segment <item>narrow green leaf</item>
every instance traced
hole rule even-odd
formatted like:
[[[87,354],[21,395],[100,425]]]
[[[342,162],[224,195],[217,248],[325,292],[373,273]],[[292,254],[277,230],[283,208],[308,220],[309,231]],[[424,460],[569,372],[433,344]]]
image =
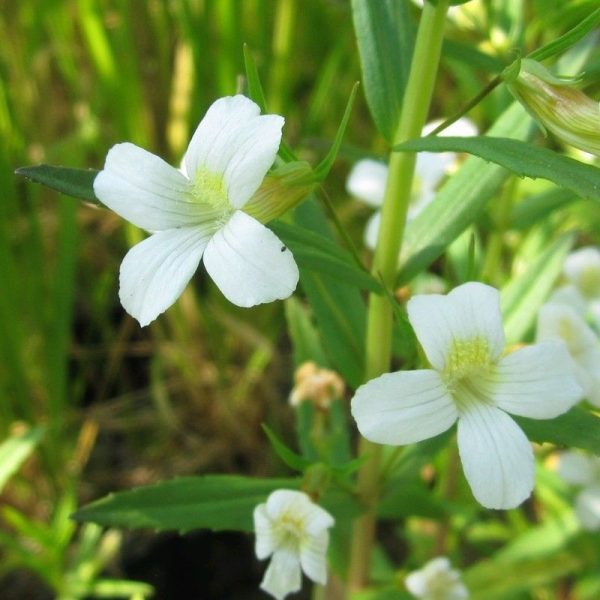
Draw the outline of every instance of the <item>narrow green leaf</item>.
[[[295,369],[305,362],[310,361],[315,362],[318,366],[325,367],[329,366],[329,362],[326,357],[319,338],[318,332],[312,321],[309,311],[297,297],[292,296],[285,301],[285,312],[289,335],[291,339],[293,348],[294,365]]]
[[[405,0],[352,0],[352,8],[354,27],[356,35],[366,98],[373,119],[380,133],[391,143],[397,127],[402,101],[410,67],[414,45],[415,28],[410,15],[409,2]]]
[[[416,151],[443,152],[448,151],[469,153],[499,165],[522,177],[544,178],[584,198],[600,199],[600,169],[547,149],[518,140],[500,137],[476,136],[472,137],[429,137],[409,141],[394,147],[394,150],[405,151]]]
[[[364,367],[364,336],[366,324],[366,308],[363,299],[357,289],[332,278],[306,269],[301,269],[300,280],[314,314],[324,347],[333,366],[352,387],[358,387],[362,382]],[[313,201],[306,201],[294,210],[294,219],[297,225],[311,230],[323,236],[330,236],[326,220],[320,207]]]
[[[503,289],[501,295],[501,306],[504,317],[504,326],[507,342],[511,344],[524,341],[524,337],[533,325],[540,308],[547,298],[562,270],[565,258],[571,249],[573,242],[573,235],[565,234],[550,245],[531,262],[526,270],[517,277],[513,278]]]
[[[398,284],[402,285],[428,266],[443,253],[447,246],[477,219],[483,209],[509,175],[508,171],[498,165],[486,163],[477,157],[470,157],[464,163],[458,172],[450,178],[440,190],[432,202],[413,220],[407,225],[403,250],[403,266],[400,273]],[[531,120],[519,104],[513,103],[489,131],[489,135],[517,137],[524,140],[529,132]]]
[[[298,489],[299,479],[261,479],[230,475],[209,475],[199,477],[184,477],[109,495],[84,507],[72,515],[73,520],[84,522],[94,522],[101,525],[125,528],[151,528],[157,530],[176,530],[182,532],[198,529],[253,531],[252,515],[254,508],[276,489]]]
[[[104,206],[97,198],[94,193],[93,186],[93,182],[99,171],[92,169],[83,169],[64,167],[60,167],[43,164],[29,167],[22,167],[15,170],[15,174],[22,176],[36,183],[42,184],[58,192],[102,206]]]
[[[260,108],[263,114],[268,113],[266,100],[263,87],[260,79],[255,61],[247,45],[245,43],[243,47],[244,62],[249,96]],[[286,162],[291,162],[297,160],[296,156],[286,143],[282,140],[277,154]]]
[[[600,456],[600,418],[583,408],[576,406],[566,413],[552,420],[540,420],[521,417],[514,417],[530,440],[540,443],[552,443],[558,446],[584,449]]]
[[[382,289],[378,281],[371,275],[357,265],[350,254],[341,248],[332,240],[306,228],[291,224],[278,221],[267,224],[291,251],[296,261],[300,267],[341,281],[353,286],[372,291],[376,293],[381,293]]]
[[[314,170],[314,174],[319,181],[324,181],[331,169],[339,151],[354,103],[359,84],[357,81],[353,87],[343,115],[332,145],[326,156],[318,166]]]
[[[513,208],[510,220],[512,227],[519,229],[527,229],[545,218],[555,210],[567,205],[574,201],[580,199],[576,195],[562,188],[551,187],[552,188],[526,198],[520,202]]]
[[[262,427],[269,440],[270,444],[277,455],[290,468],[301,472],[313,463],[311,461],[306,459],[294,452],[283,443],[277,436],[267,425],[263,423]]]
[[[31,454],[42,437],[44,431],[42,427],[33,427],[21,433],[12,436],[5,440],[0,446],[0,493],[10,478],[20,467],[23,463]]]
[[[540,61],[544,60],[554,55],[562,53],[588,34],[595,30],[600,24],[600,8],[594,11],[576,26],[558,38],[528,55],[528,58]]]

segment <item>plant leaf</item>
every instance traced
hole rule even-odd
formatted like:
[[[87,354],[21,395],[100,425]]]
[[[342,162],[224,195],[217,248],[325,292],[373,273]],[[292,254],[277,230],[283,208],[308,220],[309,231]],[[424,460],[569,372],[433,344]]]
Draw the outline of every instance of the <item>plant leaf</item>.
[[[544,60],[554,55],[562,53],[588,34],[595,30],[600,24],[600,9],[596,9],[586,18],[573,28],[558,38],[528,55],[529,58],[539,61]]]
[[[421,213],[407,225],[403,250],[403,266],[399,275],[398,285],[403,285],[442,254],[448,245],[462,233],[479,215],[485,206],[509,175],[509,172],[495,164],[487,164],[477,157],[470,157],[464,163],[457,173],[451,177],[439,191],[433,201],[425,207]],[[525,139],[530,128],[531,119],[520,105],[514,103],[503,114],[489,132],[491,135],[512,136]]]
[[[528,263],[528,268],[517,277],[513,278],[503,289],[501,295],[501,306],[504,317],[504,326],[507,342],[511,344],[523,341],[525,335],[534,323],[539,309],[546,300],[563,268],[564,260],[573,245],[573,235],[565,234],[556,240],[534,259]]]
[[[354,27],[356,35],[366,98],[372,117],[380,133],[391,143],[396,130],[413,52],[415,33],[407,0],[352,0],[352,10]]]
[[[330,149],[325,157],[313,171],[318,181],[322,181],[327,177],[336,158],[339,151],[354,103],[359,84],[357,81],[353,87],[351,92],[343,115],[341,121]]]
[[[263,423],[262,427],[269,440],[270,444],[277,455],[287,466],[294,470],[301,472],[313,463],[311,461],[304,458],[287,447],[267,425]]]
[[[366,308],[363,299],[357,289],[335,279],[307,269],[301,269],[300,274],[301,284],[307,296],[317,323],[324,347],[333,366],[352,387],[357,388],[362,382],[364,367],[364,336],[366,324]],[[320,207],[313,201],[306,201],[293,212],[296,224],[325,236],[329,235],[326,220]]]
[[[576,406],[566,413],[552,420],[540,420],[521,417],[513,417],[519,424],[530,440],[540,443],[548,442],[560,446],[584,449],[600,456],[600,418],[582,407]]]
[[[0,492],[2,490],[9,479],[20,467],[23,463],[31,454],[42,437],[44,432],[43,427],[33,427],[23,432],[9,437],[0,445]]]
[[[92,169],[84,169],[65,167],[61,167],[42,164],[36,166],[26,167],[22,167],[15,170],[15,174],[25,177],[31,181],[42,184],[61,193],[96,204],[100,206],[104,206],[94,194],[93,186],[93,182],[99,171]]]
[[[337,245],[330,239],[303,227],[279,221],[267,224],[291,251],[298,265],[307,269],[342,281],[348,284],[381,294],[382,288],[378,281],[366,271],[357,266],[351,255]]]
[[[406,151],[416,151],[443,152],[448,151],[469,153],[499,165],[522,177],[544,178],[584,198],[600,199],[600,169],[555,152],[546,148],[540,147],[518,140],[501,137],[476,136],[474,137],[427,137],[409,141],[396,146],[393,150]]]
[[[253,531],[252,515],[254,508],[274,490],[283,488],[298,489],[300,479],[262,479],[231,475],[209,475],[197,477],[184,477],[109,495],[84,507],[71,516],[77,521],[94,522],[101,525],[125,528],[151,528],[157,530],[176,530],[183,532],[197,529]]]

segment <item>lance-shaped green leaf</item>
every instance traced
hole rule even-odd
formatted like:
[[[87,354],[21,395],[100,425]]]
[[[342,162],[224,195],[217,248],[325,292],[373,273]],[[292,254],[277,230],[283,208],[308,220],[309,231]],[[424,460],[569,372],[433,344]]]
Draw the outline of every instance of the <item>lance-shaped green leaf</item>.
[[[263,423],[262,427],[269,440],[270,444],[277,455],[287,466],[294,470],[301,472],[311,465],[313,461],[304,458],[287,447],[267,425]]]
[[[97,198],[94,193],[93,184],[95,178],[99,171],[92,169],[83,169],[54,166],[42,164],[37,166],[23,167],[16,169],[15,174],[25,177],[31,181],[42,184],[58,192],[102,206],[104,206]]]
[[[35,427],[9,437],[0,445],[0,492],[13,474],[18,470],[23,463],[31,454],[40,440],[43,434],[43,428],[39,427]]]
[[[537,146],[518,140],[501,137],[477,136],[473,137],[429,137],[409,141],[394,147],[397,151],[464,152],[475,155],[487,161],[495,163],[522,177],[544,178],[584,198],[600,199],[600,169],[588,164],[583,163],[545,148]]]
[[[410,14],[408,0],[352,0],[352,12],[360,59],[366,99],[374,121],[379,131],[388,141],[392,141],[397,126],[414,47],[415,29]]]
[[[579,448],[600,455],[600,418],[587,410],[577,406],[566,413],[552,420],[540,420],[521,417],[513,417],[519,424],[530,440],[539,443],[550,443],[563,447]]]
[[[356,288],[330,276],[300,268],[300,282],[307,296],[315,317],[324,347],[333,366],[352,387],[358,387],[362,382],[364,366],[364,335],[366,324],[366,308],[362,297]],[[294,213],[294,220],[297,225],[311,230],[323,236],[331,237],[323,212],[317,204],[309,200],[297,207]]]
[[[308,229],[291,224],[280,222],[269,223],[269,226],[291,251],[299,267],[313,271],[344,282],[350,285],[378,293],[382,291],[381,285],[374,277],[357,265],[349,253],[338,246],[330,239]]]
[[[600,24],[600,8],[598,8],[576,26],[558,38],[528,55],[528,58],[540,61],[544,60],[550,57],[563,52],[575,44],[581,39],[593,31],[597,29]]]
[[[71,517],[78,521],[93,522],[101,525],[125,528],[151,528],[157,530],[176,530],[182,532],[198,529],[253,531],[252,516],[255,506],[264,501],[271,492],[277,489],[298,489],[300,479],[264,479],[227,475],[208,475],[199,477],[184,477],[109,495],[82,508]]]
[[[508,344],[522,341],[525,335],[533,325],[540,308],[547,298],[563,268],[564,261],[573,244],[573,235],[567,234],[559,238],[529,263],[528,268],[517,277],[513,278],[501,292],[501,305],[504,318],[504,328]]]
[[[460,235],[478,217],[485,206],[509,175],[507,170],[495,164],[489,164],[476,157],[469,157],[456,174],[451,177],[439,191],[433,201],[425,207],[419,215],[407,225],[403,250],[403,265],[399,277],[399,284],[404,284],[439,257],[450,243]],[[514,103],[499,119],[489,132],[490,135],[508,136],[525,139],[530,128],[531,120],[519,104]]]
[[[268,113],[266,99],[264,93],[264,89],[260,80],[256,63],[247,45],[245,43],[243,47],[244,62],[246,73],[248,92],[248,96],[260,107],[262,115]],[[282,140],[277,154],[286,162],[291,162],[297,160],[294,153],[284,140]]]
[[[314,173],[317,180],[322,181],[326,178],[336,158],[339,151],[352,109],[358,88],[358,81],[353,87],[335,137],[332,145],[326,156],[318,166],[314,169]]]

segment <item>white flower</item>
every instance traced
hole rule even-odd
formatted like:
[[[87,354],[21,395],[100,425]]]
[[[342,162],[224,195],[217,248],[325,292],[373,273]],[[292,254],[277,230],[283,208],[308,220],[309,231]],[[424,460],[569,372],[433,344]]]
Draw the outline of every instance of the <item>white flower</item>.
[[[564,340],[575,366],[575,375],[583,391],[583,396],[596,406],[600,406],[600,350],[598,337],[574,308],[566,303],[559,303],[553,301],[542,306],[538,315],[537,328],[537,341],[552,338]]]
[[[255,552],[260,561],[271,556],[271,560],[260,587],[278,600],[282,599],[288,594],[298,591],[301,586],[301,570],[314,582],[325,585],[327,577],[326,555],[329,539],[328,529],[334,525],[334,519],[328,512],[311,501],[305,493],[291,490],[276,490],[270,494],[266,502],[257,506],[254,511],[254,522],[256,537]]]
[[[484,284],[472,282],[457,287],[447,295],[417,295],[407,303],[408,317],[432,367],[428,369],[385,374],[360,387],[352,401],[352,412],[362,436],[374,442],[395,445],[406,445],[435,436],[447,430],[458,420],[458,446],[465,474],[476,499],[488,508],[512,508],[524,501],[532,492],[534,481],[534,463],[532,449],[525,435],[507,413],[538,419],[553,418],[566,411],[581,398],[581,389],[574,376],[572,362],[563,342],[549,340],[503,355],[505,341],[497,290]]]
[[[563,269],[563,274],[570,285],[574,287],[581,296],[588,312],[594,320],[598,328],[600,328],[600,250],[595,247],[585,247],[575,251],[567,256]]]
[[[459,571],[452,569],[449,560],[445,557],[438,557],[428,562],[422,569],[412,572],[406,577],[405,584],[408,591],[418,598],[425,600],[465,600],[469,597],[468,590],[461,581]]]
[[[207,271],[227,299],[236,305],[246,307],[287,297],[293,293],[298,279],[298,269],[291,254],[270,230],[242,210],[259,187],[274,159],[280,142],[283,118],[276,115],[260,115],[260,108],[245,96],[219,98],[210,108],[194,134],[184,157],[181,171],[167,164],[161,159],[130,143],[117,144],[108,152],[104,169],[94,180],[94,192],[102,202],[124,218],[153,234],[129,251],[121,264],[119,296],[124,307],[144,327],[175,302],[195,272],[202,257]]]
[[[413,196],[407,217],[409,220],[414,219],[433,198],[437,187],[444,176],[456,163],[456,154],[452,152],[435,153],[429,152],[421,152],[417,154],[413,187]],[[349,194],[375,208],[380,208],[383,203],[388,171],[388,166],[378,161],[370,159],[359,160],[353,167],[346,182],[346,188]],[[471,136],[477,134],[477,130],[473,123],[467,118],[461,118],[440,133],[439,136]],[[365,243],[370,249],[375,249],[382,213],[378,210],[369,220],[365,232]],[[425,136],[442,123],[440,119],[427,124],[421,133]]]
[[[570,451],[559,454],[558,473],[567,482],[576,485],[583,486],[575,501],[575,511],[583,527],[590,531],[600,530],[600,458],[593,456],[589,456]]]

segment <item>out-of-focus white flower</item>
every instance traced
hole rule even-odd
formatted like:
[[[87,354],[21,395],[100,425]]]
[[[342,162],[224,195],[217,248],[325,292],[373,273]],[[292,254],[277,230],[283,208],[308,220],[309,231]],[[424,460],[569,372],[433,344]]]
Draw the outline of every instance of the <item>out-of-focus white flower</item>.
[[[537,328],[537,341],[552,338],[560,339],[564,341],[574,362],[576,378],[583,390],[583,396],[596,406],[600,407],[600,349],[598,337],[574,308],[570,305],[565,303],[549,302],[542,306],[538,315]]]
[[[566,451],[559,454],[558,473],[566,482],[583,487],[575,500],[575,511],[583,527],[590,531],[600,530],[600,458],[593,456],[589,456],[571,451]]]
[[[437,557],[426,564],[422,569],[412,572],[406,577],[405,584],[409,592],[418,598],[424,600],[466,600],[469,596],[468,590],[461,581],[459,571],[451,568],[450,561],[445,557]]]
[[[329,539],[328,529],[334,525],[334,519],[328,512],[313,502],[305,493],[292,490],[276,490],[270,494],[266,502],[257,506],[254,511],[254,524],[256,537],[255,550],[257,557],[261,560],[272,557],[260,587],[278,600],[282,599],[288,594],[298,591],[301,587],[301,574],[302,570],[313,581],[323,585],[327,582],[327,572],[326,555]]]
[[[119,294],[123,307],[144,326],[173,304],[183,291],[203,258],[206,270],[228,300],[237,305],[246,307],[288,297],[294,292],[298,279],[298,269],[290,252],[270,230],[243,210],[258,188],[274,160],[280,143],[283,118],[276,115],[260,115],[260,108],[248,98],[238,95],[219,99],[213,103],[196,130],[184,157],[181,171],[173,167],[158,157],[130,143],[117,144],[109,151],[104,168],[94,180],[94,193],[106,205],[128,221],[153,234],[128,252],[121,265]]]
[[[441,180],[452,168],[456,163],[457,155],[452,152],[433,153],[429,152],[421,152],[417,154],[413,187],[413,196],[407,217],[409,221],[416,217],[433,198],[437,187]],[[371,159],[364,159],[359,161],[353,166],[346,183],[346,188],[349,194],[375,208],[380,208],[383,203],[388,172],[388,167],[381,162]],[[461,118],[440,133],[439,136],[472,136],[477,134],[477,130],[474,124],[467,118]],[[374,249],[376,244],[381,218],[381,213],[378,209],[369,220],[365,232],[365,243],[369,248]],[[442,119],[427,123],[421,135],[426,136],[442,123]]]
[[[585,318],[590,320],[595,328],[600,332],[600,250],[595,247],[584,247],[570,254],[565,260],[563,268],[563,275],[566,283],[553,292],[549,300],[554,303],[567,304]]]
[[[360,387],[352,400],[352,413],[363,436],[372,442],[394,445],[406,445],[435,436],[448,429],[458,420],[458,445],[464,471],[475,498],[487,508],[514,508],[529,496],[534,486],[534,461],[531,447],[523,432],[507,413],[539,419],[553,418],[566,411],[581,398],[581,388],[575,379],[573,363],[563,341],[549,340],[503,355],[505,344],[498,290],[486,285],[472,282],[457,287],[447,295],[415,295],[407,304],[408,316],[432,368],[385,374]]]

